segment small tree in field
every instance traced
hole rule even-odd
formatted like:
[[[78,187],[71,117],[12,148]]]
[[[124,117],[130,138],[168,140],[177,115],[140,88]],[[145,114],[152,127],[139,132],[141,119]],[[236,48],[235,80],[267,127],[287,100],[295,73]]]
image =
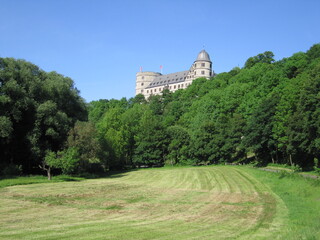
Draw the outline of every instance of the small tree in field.
[[[51,151],[47,152],[47,153],[44,160],[40,166],[39,164],[39,167],[47,172],[48,180],[51,180],[51,170],[52,168],[61,169],[63,174],[69,174],[73,173],[78,166],[80,160],[80,156],[77,149],[72,147],[60,152],[56,153]]]

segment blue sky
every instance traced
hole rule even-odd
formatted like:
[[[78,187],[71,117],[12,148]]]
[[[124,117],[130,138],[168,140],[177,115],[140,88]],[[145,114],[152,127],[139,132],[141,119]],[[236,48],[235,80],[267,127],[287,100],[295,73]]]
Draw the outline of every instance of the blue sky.
[[[320,0],[167,0],[163,1],[131,0],[114,1],[108,0],[0,0],[0,57],[11,57],[28,60],[46,71],[55,71],[73,79],[83,98],[88,102],[93,100],[129,97],[134,97],[135,87],[135,75],[142,65],[144,71],[160,71],[160,65],[163,65],[163,74],[188,70],[203,46],[210,55],[215,73],[228,71],[237,66],[242,67],[247,59],[265,51],[273,51],[277,60],[290,56],[294,53],[307,50],[314,44],[320,42]]]

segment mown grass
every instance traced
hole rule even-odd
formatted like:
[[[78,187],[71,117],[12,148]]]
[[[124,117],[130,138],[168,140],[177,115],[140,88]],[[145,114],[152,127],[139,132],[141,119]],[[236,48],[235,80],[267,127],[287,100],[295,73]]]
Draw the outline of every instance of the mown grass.
[[[309,179],[299,175],[286,172],[285,171],[277,173],[258,171],[254,169],[248,169],[244,169],[249,172],[259,180],[271,188],[273,192],[279,196],[284,202],[289,210],[287,226],[283,230],[285,233],[287,239],[320,239],[320,180]]]
[[[257,170],[245,167],[225,166],[211,166],[207,167],[193,167],[149,169],[116,174],[106,178],[63,182],[41,182],[37,184],[10,186],[0,188],[0,239],[176,239],[315,239],[319,239],[319,212],[320,200],[319,185],[316,180],[309,180]]]

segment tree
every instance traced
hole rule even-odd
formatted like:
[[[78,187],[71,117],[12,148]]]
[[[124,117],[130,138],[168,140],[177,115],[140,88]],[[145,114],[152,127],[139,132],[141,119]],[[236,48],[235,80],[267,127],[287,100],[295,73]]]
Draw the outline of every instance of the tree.
[[[86,120],[87,116],[86,107],[84,101],[79,95],[79,91],[75,88],[72,80],[57,73],[53,72],[47,73],[41,70],[36,66],[23,60],[17,60],[10,58],[0,58],[0,122],[1,128],[0,135],[0,157],[4,165],[9,164],[22,165],[24,172],[30,172],[42,162],[48,150],[55,151],[61,150],[66,139],[68,132],[77,120]]]
[[[76,149],[78,154],[79,164],[78,168],[73,169],[73,171],[77,171],[78,173],[87,172],[105,172],[107,161],[106,163],[107,154],[103,152],[103,145],[98,138],[98,134],[95,127],[93,123],[89,122],[84,122],[78,121],[75,125],[69,132],[66,144],[66,153],[68,153],[69,149]]]
[[[320,44],[318,43],[319,44],[314,44],[306,53],[308,57],[309,61],[311,61],[317,58],[320,58]]]
[[[320,144],[320,110],[319,112],[320,104],[320,100],[319,96],[320,88],[320,75],[318,71],[310,71],[315,73],[314,75],[304,74],[300,79],[303,83],[302,88],[299,95],[299,99],[297,103],[297,108],[288,124],[288,132],[289,152],[293,157],[293,162],[304,168],[312,168],[314,165],[314,159],[320,157],[320,152],[319,148]],[[320,70],[320,61],[319,63],[314,70]]]
[[[263,100],[255,110],[249,120],[247,125],[245,129],[245,134],[243,140],[244,146],[250,148],[255,154],[257,159],[260,164],[264,164],[268,163],[271,159],[273,160],[277,150],[275,140],[272,134],[273,124],[273,120],[276,108],[276,105],[278,101],[278,97],[275,95],[270,95],[269,97]]]
[[[129,105],[133,106],[135,104],[142,104],[146,103],[146,100],[144,95],[142,94],[138,94],[133,98],[129,99]]]
[[[108,153],[108,157],[107,164],[110,169],[122,169],[126,162],[126,156],[127,156],[126,152],[128,145],[128,133],[127,129],[121,120],[121,115],[126,111],[122,107],[116,106],[106,111],[102,119],[98,122],[97,127],[100,138],[106,143],[106,150]]]
[[[77,149],[75,148],[68,148],[63,151],[59,151],[56,153],[52,151],[48,151],[42,163],[39,167],[47,172],[48,180],[51,180],[52,176],[51,174],[51,170],[52,168],[61,169],[63,174],[70,174],[74,173],[78,166],[80,159],[79,153]]]
[[[167,161],[172,165],[177,164],[186,164],[190,163],[189,160],[189,152],[190,136],[187,130],[181,126],[175,125],[176,126],[171,126],[166,129],[168,137],[169,137],[168,154],[166,157]]]
[[[165,140],[166,138],[164,129],[159,118],[155,115],[153,113],[149,108],[144,113],[140,121],[138,134],[135,137],[136,146],[133,158],[133,164],[140,166],[145,165],[149,166],[156,165],[161,165],[164,163],[165,151]]]
[[[88,117],[89,121],[96,123],[101,119],[104,113],[108,110],[109,106],[109,101],[104,99],[101,99],[97,101],[93,101],[88,104]]]
[[[250,68],[254,66],[255,64],[260,63],[265,63],[270,64],[274,62],[275,61],[273,57],[275,57],[274,56],[273,52],[269,51],[266,51],[266,52],[256,55],[258,56],[250,57],[246,62],[244,68]]]

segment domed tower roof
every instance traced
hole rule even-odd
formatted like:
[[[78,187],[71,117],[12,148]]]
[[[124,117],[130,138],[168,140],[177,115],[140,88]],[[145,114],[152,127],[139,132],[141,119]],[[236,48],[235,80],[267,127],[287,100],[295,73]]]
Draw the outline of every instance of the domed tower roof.
[[[204,50],[202,50],[198,55],[196,61],[211,61],[208,53]]]

